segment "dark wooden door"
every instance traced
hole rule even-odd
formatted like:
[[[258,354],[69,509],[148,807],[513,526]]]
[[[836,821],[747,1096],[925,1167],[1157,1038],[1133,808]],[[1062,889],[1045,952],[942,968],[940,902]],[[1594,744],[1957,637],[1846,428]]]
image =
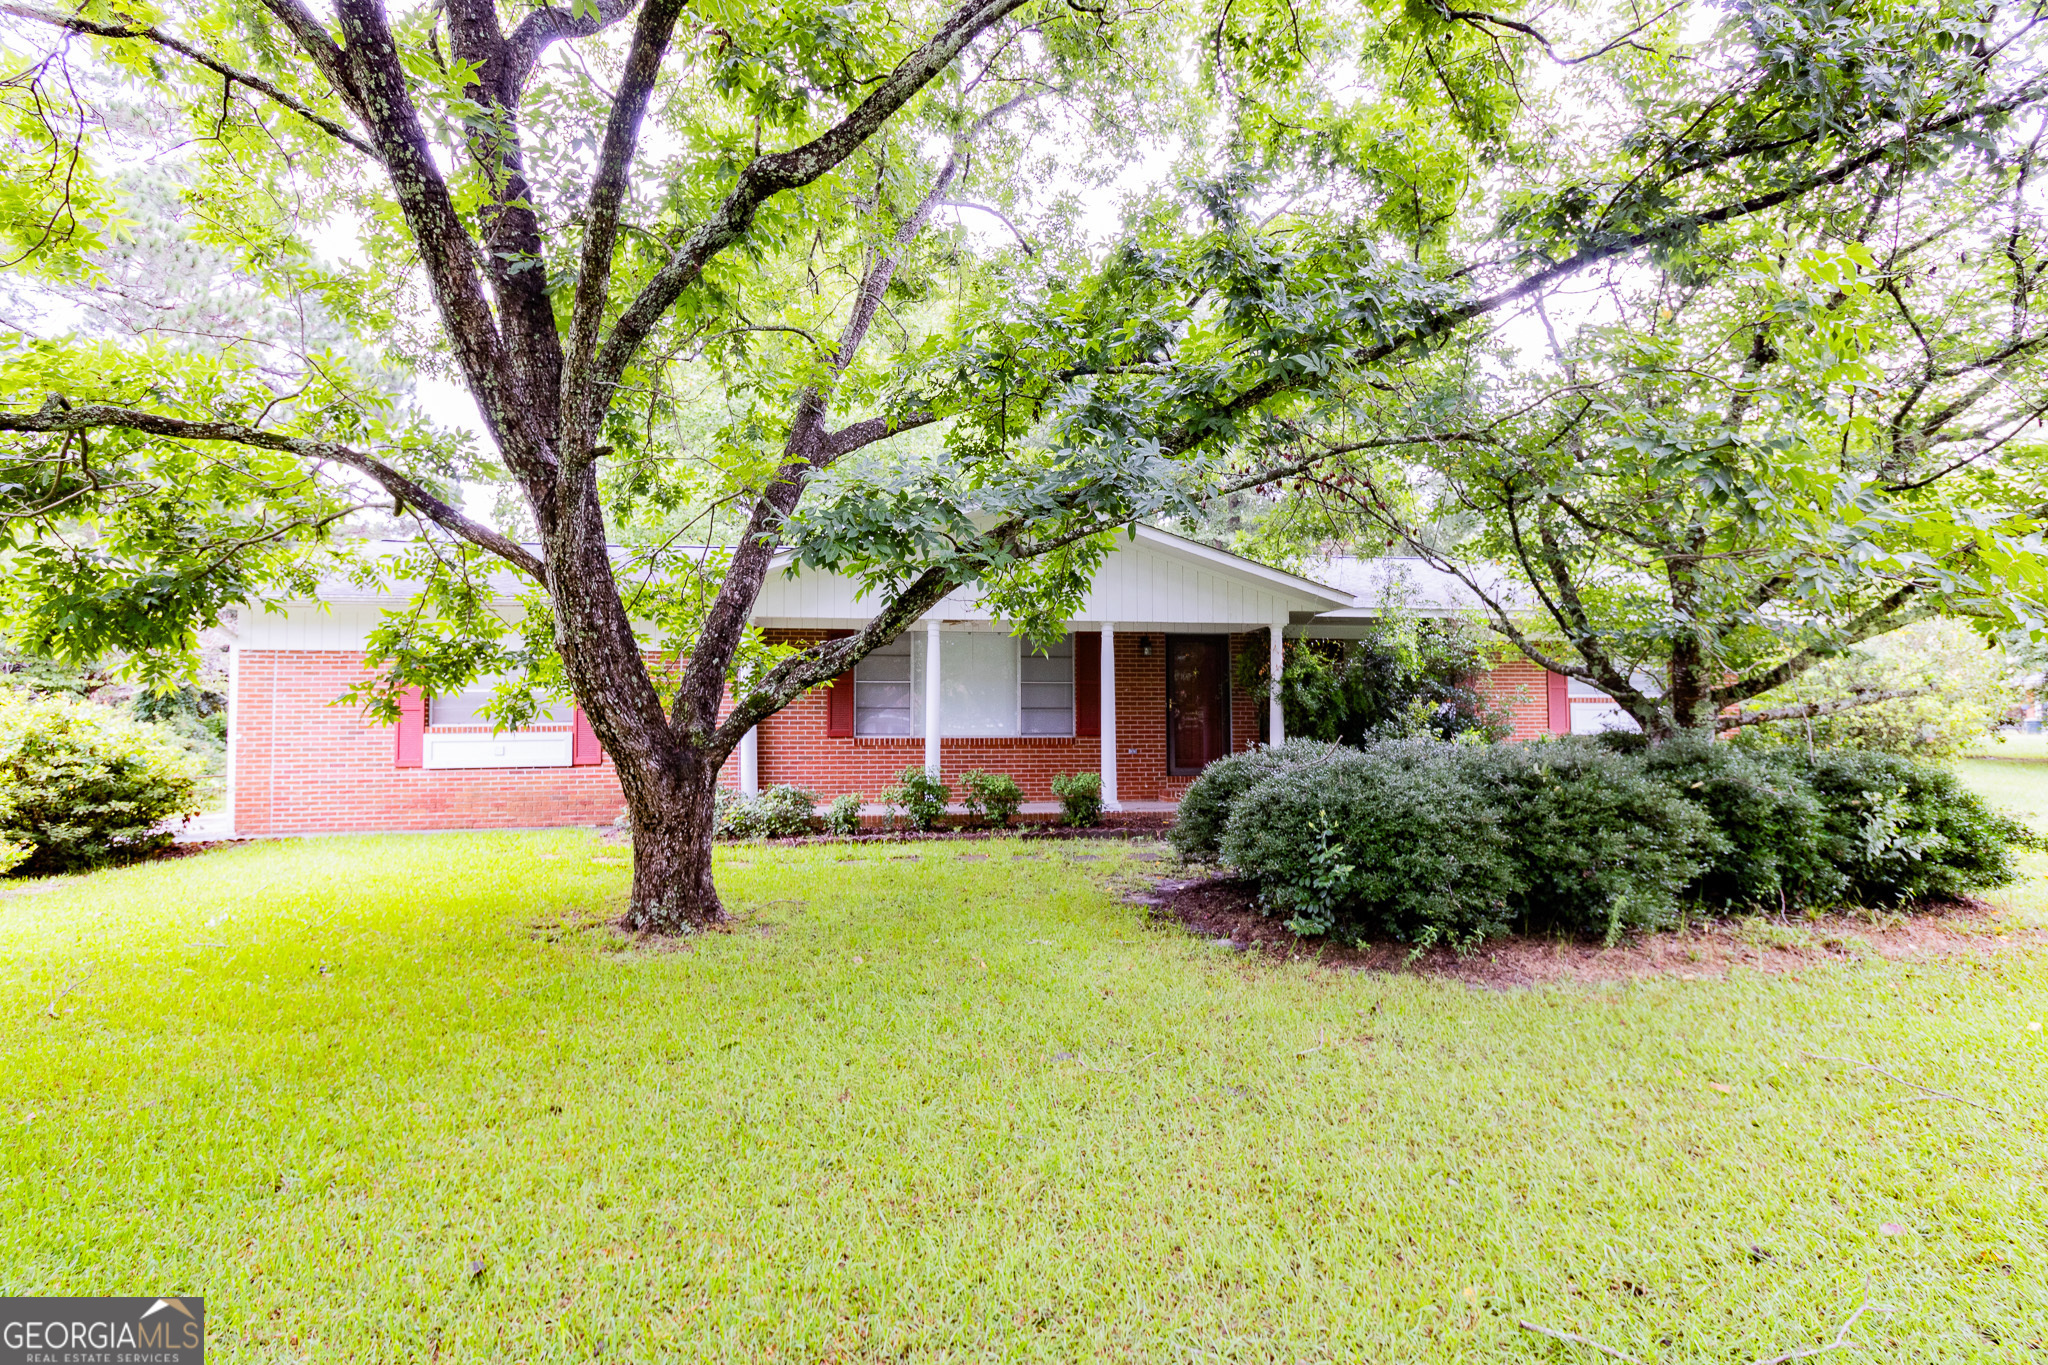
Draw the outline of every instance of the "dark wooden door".
[[[1168,761],[1170,775],[1192,775],[1230,751],[1226,637],[1209,636],[1170,636],[1166,637]]]

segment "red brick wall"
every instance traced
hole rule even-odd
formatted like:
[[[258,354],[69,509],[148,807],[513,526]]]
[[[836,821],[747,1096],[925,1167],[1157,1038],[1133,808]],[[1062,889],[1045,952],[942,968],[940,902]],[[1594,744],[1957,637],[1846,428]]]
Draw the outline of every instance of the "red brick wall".
[[[1515,659],[1503,663],[1476,681],[1475,689],[1508,711],[1513,726],[1511,738],[1518,741],[1540,738],[1551,733],[1548,692],[1548,671],[1525,659]]]
[[[239,652],[232,740],[235,750],[235,821],[238,833],[255,835],[354,831],[532,827],[609,822],[622,809],[623,799],[611,764],[565,768],[438,770],[395,767],[395,728],[374,723],[353,707],[329,705],[347,686],[368,675],[360,655],[338,651],[249,651]]]
[[[761,725],[759,778],[763,787],[787,783],[806,787],[828,798],[855,791],[873,801],[906,767],[923,765],[923,738],[831,738],[826,733],[826,695],[821,689],[803,697]],[[1140,634],[1116,633],[1116,717],[1119,797],[1128,800],[1151,800],[1184,787],[1186,778],[1170,783],[1166,771],[1165,665],[1164,636],[1148,631],[1151,655],[1142,653]],[[1029,801],[1054,800],[1050,784],[1057,772],[1099,771],[1101,740],[1029,738],[989,739],[946,738],[941,741],[941,777],[958,790],[958,774],[976,768],[1016,777]],[[1232,749],[1241,751],[1257,743],[1261,698],[1232,691]],[[816,632],[777,630],[765,632],[772,642],[802,644],[819,638]],[[1264,650],[1264,635],[1231,636],[1232,653]],[[729,764],[723,777],[729,786],[737,783],[737,766]]]
[[[612,765],[564,768],[437,770],[395,767],[395,731],[332,701],[367,672],[359,655],[338,651],[245,651],[240,654],[232,741],[235,747],[235,816],[238,832],[251,835],[353,831],[532,827],[609,822],[624,805]],[[907,766],[922,766],[923,739],[830,739],[826,733],[826,694],[822,689],[805,695],[761,725],[758,774],[763,787],[792,783],[831,797],[852,791],[874,800]],[[1119,631],[1116,642],[1119,797],[1128,800],[1176,799],[1190,778],[1167,778],[1163,635],[1148,631],[1151,655],[1142,654],[1140,635]],[[1100,739],[942,739],[942,776],[958,792],[959,773],[975,768],[1009,774],[1023,786],[1027,800],[1054,800],[1050,784],[1056,772],[1099,771]],[[1250,749],[1259,739],[1264,696],[1232,686],[1232,751]],[[1230,637],[1231,656],[1267,648],[1262,632]],[[801,644],[817,634],[775,630],[769,638]],[[737,754],[720,775],[725,786],[738,786]]]

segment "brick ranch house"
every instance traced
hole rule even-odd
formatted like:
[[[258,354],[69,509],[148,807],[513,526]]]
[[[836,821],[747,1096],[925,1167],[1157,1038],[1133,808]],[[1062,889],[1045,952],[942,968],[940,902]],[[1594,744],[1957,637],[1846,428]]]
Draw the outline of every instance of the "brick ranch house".
[[[1066,638],[1038,653],[967,596],[951,596],[916,626],[837,681],[800,699],[750,734],[726,766],[724,781],[744,792],[790,783],[830,796],[857,791],[872,801],[908,765],[920,765],[956,786],[959,773],[976,768],[1013,775],[1031,803],[1050,800],[1055,773],[1099,771],[1112,810],[1175,802],[1206,762],[1283,736],[1278,702],[1232,683],[1240,656],[1274,652],[1279,638],[1362,635],[1395,594],[1412,614],[1440,615],[1463,610],[1454,585],[1412,561],[1335,559],[1300,577],[1142,525],[1107,558]],[[335,700],[366,672],[365,641],[384,613],[407,602],[405,588],[370,593],[337,583],[318,599],[246,616],[229,648],[228,826],[240,836],[594,824],[613,819],[624,804],[611,766],[589,726],[573,707],[520,731],[496,732],[476,712],[491,693],[487,682],[455,697],[409,698],[397,725],[378,724]],[[853,630],[867,619],[851,581],[829,573],[771,573],[753,619],[771,640],[799,643]],[[1511,712],[1516,738],[1602,728],[1613,703],[1518,660],[1478,681]]]

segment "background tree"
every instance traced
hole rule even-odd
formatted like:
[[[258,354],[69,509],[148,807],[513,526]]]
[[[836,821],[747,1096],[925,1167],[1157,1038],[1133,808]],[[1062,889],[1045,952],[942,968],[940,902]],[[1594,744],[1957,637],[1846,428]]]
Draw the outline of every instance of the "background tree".
[[[1783,689],[1855,645],[1933,615],[1971,617],[1987,635],[2041,632],[2048,598],[2040,529],[2048,488],[2048,445],[2035,434],[2048,407],[2048,314],[2041,309],[2044,255],[2037,158],[2047,126],[2036,112],[1940,167],[1905,162],[1840,184],[1606,276],[1577,297],[1532,307],[1528,356],[1509,348],[1459,355],[1437,381],[1464,428],[1415,465],[1327,464],[1313,478],[1311,530],[1349,522],[1397,539],[1464,581],[1496,626],[1538,663],[1600,686],[1655,735],[1705,725],[1737,729],[1796,705],[1802,718],[1879,703],[1934,686],[1924,679],[1850,689],[1851,668],[1824,673],[1842,688],[1826,697]]]
[[[1710,38],[1690,39],[1684,12],[1589,11],[1578,43],[1509,13],[1248,0],[1208,8],[971,0],[956,7],[582,0],[567,10],[453,0],[418,11],[340,0],[326,20],[295,0],[126,13],[100,2],[64,14],[5,0],[4,12],[45,37],[8,81],[10,151],[0,221],[29,270],[86,279],[121,209],[105,169],[121,135],[191,163],[186,198],[213,240],[278,289],[307,288],[390,361],[455,376],[477,401],[489,447],[472,453],[348,368],[314,363],[282,380],[243,355],[69,337],[16,338],[0,372],[7,459],[9,613],[18,636],[73,653],[174,657],[228,603],[307,589],[336,523],[374,499],[428,528],[399,569],[420,581],[419,602],[378,632],[368,705],[513,665],[499,715],[515,720],[539,687],[573,693],[617,766],[635,828],[631,927],[674,931],[720,914],[708,853],[716,771],[749,727],[890,639],[955,587],[973,583],[996,612],[1041,635],[1065,618],[1116,529],[1367,451],[1444,444],[1473,413],[1444,388],[1493,319],[1615,262],[1671,262],[1764,214],[1897,180],[1918,187],[2042,98],[2032,18],[1958,4],[1742,8]],[[779,546],[870,586],[876,618],[853,637],[795,651],[762,648],[746,621]],[[620,548],[612,531],[650,503],[728,524],[715,554],[668,541]],[[669,446],[680,369],[713,369],[725,412],[686,459]],[[518,492],[517,526],[470,514],[458,483],[499,474]],[[1122,176],[1139,182],[1106,249],[1088,232],[1083,203]],[[521,610],[501,620],[492,566],[523,581]],[[335,231],[354,240],[349,264],[324,263],[309,244]],[[992,246],[958,228],[968,196],[1003,239]]]

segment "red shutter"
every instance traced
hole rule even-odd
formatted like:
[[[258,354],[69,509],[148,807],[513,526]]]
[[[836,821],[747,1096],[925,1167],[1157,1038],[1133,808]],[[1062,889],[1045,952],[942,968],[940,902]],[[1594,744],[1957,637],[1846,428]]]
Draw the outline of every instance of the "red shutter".
[[[853,669],[838,676],[829,686],[827,701],[827,737],[853,737],[855,730],[855,679]],[[846,638],[855,633],[846,629],[825,632],[826,640]]]
[[[423,742],[426,717],[426,700],[419,688],[410,688],[401,694],[398,701],[400,715],[396,730],[395,766],[401,768],[418,768],[423,766]]]
[[[1547,672],[1548,727],[1551,733],[1564,735],[1572,732],[1570,709],[1569,681],[1565,676],[1554,672]]]
[[[587,716],[579,706],[573,711],[572,748],[572,766],[586,766],[599,765],[603,762],[604,751]]]
[[[1099,631],[1080,631],[1073,634],[1074,694],[1074,732],[1077,737],[1099,737],[1101,733],[1101,654],[1102,636]]]

